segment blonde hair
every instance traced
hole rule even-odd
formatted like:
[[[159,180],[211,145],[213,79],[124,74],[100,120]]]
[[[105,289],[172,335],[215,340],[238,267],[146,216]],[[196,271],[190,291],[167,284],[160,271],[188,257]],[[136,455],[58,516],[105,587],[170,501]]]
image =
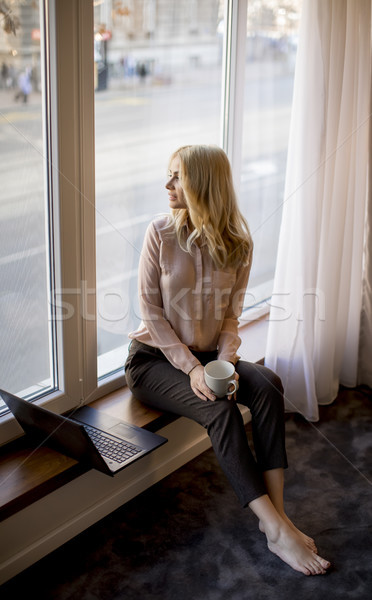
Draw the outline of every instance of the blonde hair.
[[[250,264],[253,248],[253,243],[247,222],[239,210],[233,183],[230,164],[227,156],[223,150],[217,146],[197,145],[180,147],[171,157],[170,162],[177,156],[180,161],[180,182],[184,193],[187,209],[172,209],[172,217],[180,246],[185,250],[191,253],[192,243],[198,240],[206,242],[211,256],[217,268],[236,267],[242,264]]]

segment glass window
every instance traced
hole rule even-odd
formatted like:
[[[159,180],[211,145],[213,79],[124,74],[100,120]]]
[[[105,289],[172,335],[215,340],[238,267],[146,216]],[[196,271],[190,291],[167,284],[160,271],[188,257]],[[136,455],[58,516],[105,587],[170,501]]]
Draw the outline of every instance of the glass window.
[[[301,0],[253,0],[248,2],[245,79],[245,93],[243,127],[243,144],[240,198],[243,210],[248,220],[255,244],[254,257],[247,297],[247,305],[255,305],[271,296],[284,195],[284,185],[293,88],[294,72],[297,45]]]
[[[98,325],[98,375],[102,376],[118,368],[122,370],[125,354],[124,347],[128,342],[127,333],[137,327],[139,320],[137,305],[137,267],[145,229],[155,214],[169,211],[165,186],[169,155],[178,147],[188,143],[220,143],[220,117],[221,109],[223,22],[224,2],[220,0],[158,0],[117,2],[103,1],[95,3],[95,37],[96,191],[97,301]]]
[[[0,92],[0,161],[1,183],[0,210],[0,326],[1,334],[0,357],[0,377],[1,387],[11,392],[27,397],[53,389],[57,386],[54,345],[53,319],[51,314],[50,291],[52,279],[48,219],[48,150],[44,133],[43,118],[45,106],[43,55],[44,51],[42,19],[42,2],[15,1],[0,4],[0,59],[1,69]]]

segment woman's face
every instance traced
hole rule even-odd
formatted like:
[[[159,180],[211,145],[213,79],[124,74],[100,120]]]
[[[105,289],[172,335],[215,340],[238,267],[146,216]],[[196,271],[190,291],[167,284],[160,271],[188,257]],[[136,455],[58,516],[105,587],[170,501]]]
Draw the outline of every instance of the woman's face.
[[[179,178],[180,165],[180,161],[178,155],[172,159],[170,165],[168,175],[169,179],[165,186],[168,191],[169,205],[171,209],[182,209],[187,208],[185,200],[184,194]]]

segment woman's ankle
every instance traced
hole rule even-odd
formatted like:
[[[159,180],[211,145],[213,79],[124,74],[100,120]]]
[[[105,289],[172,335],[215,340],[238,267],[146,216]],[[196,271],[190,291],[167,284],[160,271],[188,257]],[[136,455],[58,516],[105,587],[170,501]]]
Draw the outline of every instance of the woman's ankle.
[[[273,542],[279,537],[281,531],[285,530],[288,527],[287,520],[281,516],[272,503],[268,495],[264,495],[250,503],[249,506],[254,513],[258,518],[260,531],[266,535],[267,539]]]

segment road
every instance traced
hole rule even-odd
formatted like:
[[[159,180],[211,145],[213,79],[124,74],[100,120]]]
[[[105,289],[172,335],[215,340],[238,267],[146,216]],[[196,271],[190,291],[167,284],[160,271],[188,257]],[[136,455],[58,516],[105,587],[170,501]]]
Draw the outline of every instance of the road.
[[[126,333],[138,324],[138,309],[136,299],[136,276],[138,260],[146,225],[154,215],[167,210],[167,196],[164,186],[169,155],[178,146],[189,143],[219,143],[220,82],[216,76],[210,80],[201,73],[197,81],[176,82],[172,85],[156,86],[149,84],[124,87],[117,83],[111,90],[96,92],[96,199],[98,336],[99,354],[103,354],[126,342]],[[0,172],[1,176],[0,207],[0,323],[3,341],[0,351],[0,385],[15,392],[34,383],[48,379],[50,354],[48,308],[44,205],[44,154],[41,123],[40,98],[34,95],[28,106],[0,101]],[[255,260],[250,285],[255,286],[272,275],[282,198],[292,78],[285,73],[274,80],[259,78],[250,80],[245,109],[243,148],[243,167],[239,197],[241,208],[248,220],[255,240]]]

